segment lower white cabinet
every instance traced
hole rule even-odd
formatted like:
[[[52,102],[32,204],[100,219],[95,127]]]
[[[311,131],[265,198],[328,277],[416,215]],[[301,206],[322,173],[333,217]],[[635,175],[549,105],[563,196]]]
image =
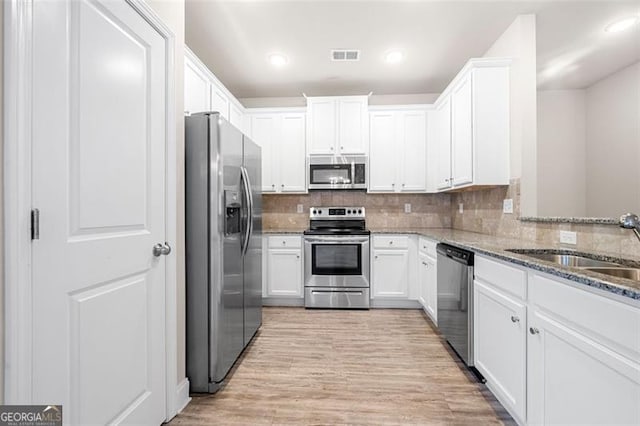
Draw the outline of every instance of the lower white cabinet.
[[[420,237],[419,242],[418,271],[419,300],[424,310],[434,323],[437,324],[437,268],[436,243]]]
[[[528,424],[640,425],[640,309],[579,289],[538,274],[530,274],[530,309],[528,329]]]
[[[266,280],[263,297],[303,298],[303,270],[301,237],[288,235],[271,235],[267,237],[268,241],[266,252],[266,272]]]
[[[387,234],[372,235],[371,266],[371,296],[374,301],[373,305],[379,307],[417,307],[416,303],[419,299],[420,288],[418,284],[417,253],[417,236],[413,235]],[[388,305],[384,300],[389,301]]]
[[[526,307],[524,303],[501,292],[490,284],[477,280],[474,283],[474,324],[475,344],[474,348],[475,366],[486,379],[489,387],[500,401],[520,424],[524,424],[526,412]]]

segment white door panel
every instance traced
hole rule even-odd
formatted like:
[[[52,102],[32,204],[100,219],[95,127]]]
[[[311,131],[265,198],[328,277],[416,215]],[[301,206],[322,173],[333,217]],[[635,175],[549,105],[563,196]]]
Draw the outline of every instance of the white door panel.
[[[280,185],[281,192],[304,192],[306,189],[306,180],[305,141],[305,113],[297,113],[295,114],[283,114],[281,117],[281,131],[279,151],[279,167],[281,180]]]
[[[398,139],[401,143],[402,155],[401,171],[402,179],[400,191],[426,191],[426,129],[426,111],[411,111],[398,114],[399,128],[399,132]]]
[[[370,168],[369,175],[369,192],[394,192],[396,188],[396,152],[398,148],[396,141],[395,114],[392,112],[376,112],[371,114],[370,121],[371,131],[369,164]]]
[[[164,330],[165,259],[152,256],[152,245],[165,240],[165,162],[166,48],[164,39],[125,1],[94,2],[79,1],[67,2],[34,2],[34,46],[33,205],[41,211],[40,239],[33,242],[33,291],[34,319],[33,403],[64,405],[66,424],[122,423],[157,424],[164,420],[165,382],[165,355]]]

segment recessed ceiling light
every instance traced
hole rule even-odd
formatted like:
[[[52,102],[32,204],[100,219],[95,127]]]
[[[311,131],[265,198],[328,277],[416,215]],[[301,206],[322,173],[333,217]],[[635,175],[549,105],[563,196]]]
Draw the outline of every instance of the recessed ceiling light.
[[[390,64],[400,63],[403,59],[403,53],[400,51],[394,50],[396,51],[391,51],[387,53],[385,57],[385,61]]]
[[[638,22],[639,18],[636,16],[631,16],[614,22],[610,24],[605,27],[605,31],[610,33],[614,33],[623,31],[631,27]]]
[[[282,67],[288,63],[288,59],[285,55],[279,54],[272,54],[270,55],[269,56],[269,63],[275,67]]]

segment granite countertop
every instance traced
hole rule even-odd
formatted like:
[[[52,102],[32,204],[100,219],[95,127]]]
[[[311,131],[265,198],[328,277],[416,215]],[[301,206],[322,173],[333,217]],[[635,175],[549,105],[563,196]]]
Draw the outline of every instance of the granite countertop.
[[[599,260],[618,262],[623,259],[623,265],[629,267],[640,267],[640,255],[626,255],[622,258],[619,255],[605,252],[593,251],[584,252],[563,246],[525,241],[451,229],[424,228],[380,229],[371,229],[372,234],[390,233],[394,234],[416,234],[478,253],[570,280],[575,282],[640,301],[640,282],[628,279],[610,276],[572,267],[559,265],[554,263],[536,259],[526,255],[506,251],[506,249],[537,249],[540,253],[558,251],[571,251],[577,254],[586,253],[591,258]]]
[[[301,234],[303,233],[305,229],[295,228],[271,228],[267,229],[263,229],[262,233],[265,234]]]

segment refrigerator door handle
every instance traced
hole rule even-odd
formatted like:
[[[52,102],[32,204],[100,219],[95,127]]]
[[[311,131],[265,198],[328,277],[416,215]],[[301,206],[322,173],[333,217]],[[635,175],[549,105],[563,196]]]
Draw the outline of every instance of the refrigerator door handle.
[[[248,249],[249,242],[251,234],[252,220],[252,207],[251,191],[248,178],[248,174],[245,168],[241,166],[241,174],[242,188],[245,193],[245,198],[247,201],[247,211],[245,229],[245,235],[243,236],[242,247],[241,252],[243,257],[245,255]]]

